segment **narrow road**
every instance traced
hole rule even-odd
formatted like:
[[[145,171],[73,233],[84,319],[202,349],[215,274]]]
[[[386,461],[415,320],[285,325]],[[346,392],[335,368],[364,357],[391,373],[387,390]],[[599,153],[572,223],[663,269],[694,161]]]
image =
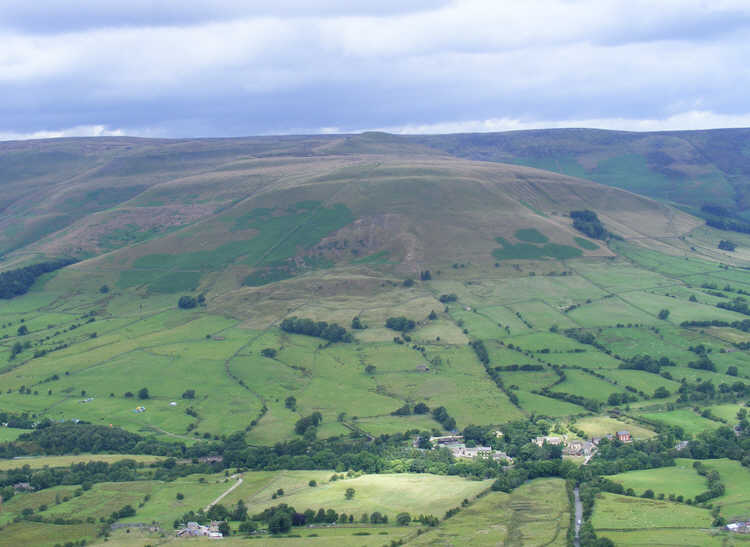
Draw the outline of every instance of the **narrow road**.
[[[582,515],[583,509],[582,504],[580,500],[578,487],[574,488],[575,512],[575,539],[574,543],[575,547],[580,547],[580,541],[579,536],[582,519]]]
[[[217,504],[226,496],[242,484],[243,480],[241,475],[236,483],[229,488],[212,502],[204,508],[204,512],[208,512],[212,506]],[[234,478],[240,476],[235,474],[229,478]],[[577,496],[577,489],[576,494]]]

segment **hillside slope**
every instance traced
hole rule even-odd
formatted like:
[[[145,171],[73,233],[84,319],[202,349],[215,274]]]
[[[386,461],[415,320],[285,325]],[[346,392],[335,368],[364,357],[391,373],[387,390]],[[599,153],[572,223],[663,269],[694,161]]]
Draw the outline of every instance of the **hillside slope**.
[[[358,136],[159,141],[132,139],[66,139],[22,145],[14,142],[0,146],[0,172],[4,173],[4,207],[0,225],[0,243],[6,254],[6,266],[44,256],[102,257],[93,263],[113,269],[165,271],[215,271],[232,265],[246,275],[259,268],[301,267],[307,262],[348,262],[384,252],[407,273],[458,261],[489,261],[498,236],[512,241],[516,230],[535,228],[548,235],[553,243],[570,245],[577,236],[565,215],[572,209],[595,208],[612,229],[625,236],[651,238],[677,237],[697,225],[692,220],[650,200],[585,181],[525,167],[454,159],[393,136],[369,134]]]
[[[631,132],[588,129],[552,129],[494,133],[404,137],[408,142],[422,144],[455,156],[477,160],[519,163],[591,180],[653,197],[690,205],[697,208],[706,203],[717,204],[744,214],[750,207],[750,129],[730,129],[695,131]]]

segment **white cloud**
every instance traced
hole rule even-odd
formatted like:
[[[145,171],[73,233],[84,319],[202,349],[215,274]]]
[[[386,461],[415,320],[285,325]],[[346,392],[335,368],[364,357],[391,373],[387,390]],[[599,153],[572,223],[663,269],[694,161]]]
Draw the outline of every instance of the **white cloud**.
[[[110,129],[102,125],[89,125],[85,126],[79,126],[57,130],[43,130],[26,133],[6,132],[0,131],[0,141],[15,140],[46,139],[51,138],[74,137],[124,136],[127,133],[122,130],[118,129]]]
[[[495,118],[480,120],[445,122],[430,124],[419,124],[374,128],[374,130],[400,134],[437,134],[483,132],[494,132],[557,128],[587,128],[632,131],[668,131],[750,127],[750,113],[735,115],[727,115],[704,111],[689,111],[660,119],[603,118],[560,120],[525,120],[510,118]]]

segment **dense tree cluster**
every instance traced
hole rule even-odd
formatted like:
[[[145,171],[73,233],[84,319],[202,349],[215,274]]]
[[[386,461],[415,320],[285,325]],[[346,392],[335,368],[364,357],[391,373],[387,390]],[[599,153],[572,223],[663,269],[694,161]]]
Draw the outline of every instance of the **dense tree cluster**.
[[[280,328],[286,332],[311,336],[324,339],[332,343],[341,342],[349,343],[353,341],[353,337],[346,330],[346,329],[335,323],[328,323],[324,321],[320,321],[316,322],[310,319],[293,317],[282,320]]]
[[[573,227],[582,233],[594,239],[598,239],[602,240],[607,238],[610,234],[604,227],[598,218],[595,212],[588,210],[578,210],[570,212],[570,216],[573,220]]]
[[[660,375],[662,367],[672,367],[676,366],[676,363],[665,356],[658,359],[658,360],[648,355],[636,355],[632,357],[624,360],[618,366],[619,369],[625,369],[638,370]]]
[[[401,332],[407,332],[412,330],[416,327],[416,323],[412,320],[402,316],[398,317],[390,317],[386,319],[385,326],[390,329]]]
[[[60,259],[58,260],[48,261],[7,271],[0,273],[0,299],[8,299],[25,294],[31,287],[39,276],[62,268],[75,262],[73,259]]]
[[[446,430],[451,431],[456,428],[456,422],[454,418],[450,416],[444,406],[440,406],[432,410],[432,417],[446,429]]]
[[[300,435],[304,435],[308,430],[317,428],[322,421],[322,416],[320,412],[315,412],[310,415],[299,419],[295,424],[295,433]]]

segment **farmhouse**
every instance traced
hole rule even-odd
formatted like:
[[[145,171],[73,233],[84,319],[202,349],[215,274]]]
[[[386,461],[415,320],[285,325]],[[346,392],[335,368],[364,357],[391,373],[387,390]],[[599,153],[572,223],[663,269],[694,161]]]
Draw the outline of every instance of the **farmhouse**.
[[[684,441],[680,441],[674,446],[675,450],[680,451],[688,447],[689,441],[683,440]]]
[[[218,539],[223,538],[223,534],[218,529],[218,522],[212,521],[209,526],[201,525],[199,523],[190,521],[184,527],[179,529],[177,533],[177,537],[206,537],[214,539]]]
[[[600,442],[604,439],[610,440],[610,441],[614,439],[614,435],[610,434],[608,434],[603,437],[596,437],[592,438],[592,440],[593,444],[598,446]]]
[[[454,457],[458,458],[471,459],[479,458],[487,460],[492,459],[496,461],[507,460],[512,462],[512,460],[505,452],[494,450],[490,447],[479,446],[473,447],[467,447],[463,444],[457,444],[449,446],[449,447]]]
[[[563,444],[563,438],[555,436],[540,436],[533,439],[534,444],[540,447],[544,445],[545,443],[549,445],[558,446]]]
[[[464,441],[464,437],[461,435],[450,435],[446,436],[430,437],[430,442],[434,445],[445,445],[453,443],[461,443]]]
[[[622,442],[631,442],[631,436],[628,430],[617,431],[617,439]]]
[[[563,450],[563,454],[577,456],[590,456],[596,448],[593,442],[578,440],[573,440],[568,443]]]
[[[726,525],[726,530],[737,533],[741,533],[745,534],[750,533],[750,521],[744,521],[746,522],[739,521],[741,522],[736,522],[730,523]]]

